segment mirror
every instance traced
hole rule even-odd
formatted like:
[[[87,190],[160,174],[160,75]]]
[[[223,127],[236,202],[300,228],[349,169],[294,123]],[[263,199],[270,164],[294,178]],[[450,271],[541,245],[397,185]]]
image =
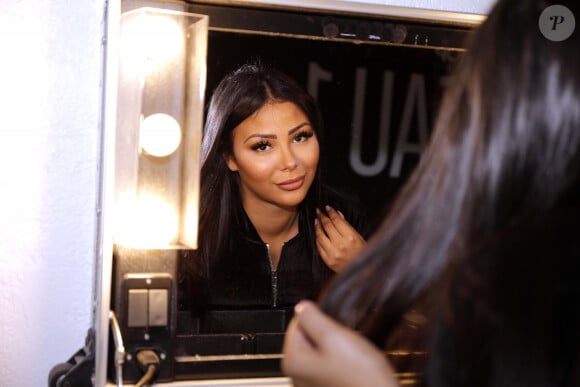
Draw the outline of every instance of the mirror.
[[[355,199],[366,212],[368,228],[371,232],[388,210],[390,202],[415,167],[428,140],[447,75],[461,55],[464,42],[478,20],[459,16],[451,21],[427,13],[421,16],[396,12],[388,13],[389,7],[381,7],[385,14],[348,13],[335,11],[250,5],[243,1],[179,2],[125,1],[123,12],[143,6],[176,7],[187,12],[209,16],[207,55],[206,104],[220,79],[242,64],[259,61],[277,68],[302,84],[318,102],[324,121],[323,132],[319,134],[321,141],[321,167],[330,186]],[[279,361],[284,331],[292,315],[292,309],[210,311],[201,316],[194,316],[181,301],[189,296],[175,285],[178,257],[184,250],[175,254],[161,251],[140,251],[145,258],[127,254],[121,263],[118,256],[113,264],[112,309],[121,314],[126,313],[124,287],[127,282],[144,280],[132,273],[161,272],[168,275],[151,274],[148,285],[158,283],[161,288],[180,293],[171,297],[173,324],[161,344],[151,341],[146,330],[129,337],[136,341],[125,346],[131,354],[148,345],[162,353],[163,381],[223,378],[280,376]],[[124,365],[125,377],[133,383],[140,374],[132,356]],[[109,365],[109,381],[114,378],[114,369]]]

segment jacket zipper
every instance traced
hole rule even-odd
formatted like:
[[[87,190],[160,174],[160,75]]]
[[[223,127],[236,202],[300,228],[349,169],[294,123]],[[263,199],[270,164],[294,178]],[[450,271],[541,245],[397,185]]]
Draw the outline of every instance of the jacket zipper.
[[[278,285],[278,281],[277,270],[274,269],[272,260],[270,252],[270,247],[268,243],[265,244],[266,247],[268,258],[271,274],[271,283],[272,297],[273,301],[272,303],[272,307],[277,307]]]

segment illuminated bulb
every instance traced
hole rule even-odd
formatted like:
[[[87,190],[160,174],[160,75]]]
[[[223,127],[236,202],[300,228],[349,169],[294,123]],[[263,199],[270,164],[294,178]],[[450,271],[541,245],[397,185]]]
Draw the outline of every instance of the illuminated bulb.
[[[115,224],[115,239],[116,243],[129,247],[138,248],[157,248],[161,246],[169,246],[176,240],[178,231],[178,218],[176,210],[162,198],[151,194],[141,194],[137,199],[130,196],[121,199],[117,206]]]
[[[140,147],[148,154],[158,157],[164,157],[169,155],[176,151],[181,142],[181,128],[178,122],[172,117],[166,114],[158,113],[149,116],[144,119],[141,125],[140,134]]]
[[[127,24],[126,29],[123,33],[123,48],[131,60],[131,65],[137,67],[142,66],[147,71],[151,71],[156,67],[172,60],[179,53],[183,51],[184,43],[184,39],[183,32],[175,20],[165,16],[144,13],[144,14]]]

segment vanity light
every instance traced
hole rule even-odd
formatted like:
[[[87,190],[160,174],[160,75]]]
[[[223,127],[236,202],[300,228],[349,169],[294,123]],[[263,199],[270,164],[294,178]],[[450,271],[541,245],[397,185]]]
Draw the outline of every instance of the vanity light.
[[[181,128],[178,122],[172,117],[166,114],[158,113],[146,117],[141,124],[140,133],[140,145],[141,149],[151,156],[160,157],[165,157],[174,153],[177,149],[181,142]]]
[[[156,10],[150,9],[138,10],[140,16],[136,17],[132,15],[125,14],[123,22],[123,34],[121,38],[125,57],[128,62],[140,70],[145,72],[154,71],[156,67],[170,63],[172,59],[180,55],[184,46],[184,31],[180,26],[180,20],[170,17],[168,12],[162,13]]]
[[[208,16],[153,8],[141,8],[123,14],[121,18],[117,102],[117,123],[115,151],[115,186],[114,241],[116,245],[136,249],[157,249],[196,248],[199,198],[200,149],[203,121],[203,99],[205,88],[205,65],[206,61]]]
[[[149,249],[162,248],[166,247],[169,242],[175,241],[179,232],[178,226],[179,222],[178,215],[175,206],[161,195],[157,195],[147,192],[141,192],[138,196],[128,195],[119,198],[117,203],[115,239],[117,244],[128,247]]]

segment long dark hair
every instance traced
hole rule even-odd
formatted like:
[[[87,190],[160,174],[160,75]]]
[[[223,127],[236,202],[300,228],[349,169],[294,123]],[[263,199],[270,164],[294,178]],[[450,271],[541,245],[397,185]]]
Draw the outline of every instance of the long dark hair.
[[[223,157],[233,152],[232,130],[269,101],[290,102],[295,104],[305,113],[318,137],[321,132],[322,120],[315,101],[295,80],[271,66],[260,64],[246,64],[226,76],[218,85],[212,95],[207,112],[202,145],[202,155],[199,233],[199,249],[184,261],[186,270],[202,277],[206,275],[207,265],[212,256],[220,256],[226,250],[235,230],[239,230],[242,207],[238,173],[230,171]],[[313,226],[316,207],[320,207],[321,197],[321,173],[318,167],[317,173],[304,201],[300,206],[301,225],[305,230],[314,257],[316,253]],[[315,272],[323,271],[321,260],[314,260]]]
[[[474,328],[463,337],[468,342],[479,334],[484,321],[470,321],[475,316],[458,313],[460,302],[473,303],[472,308],[485,311],[480,314],[483,320],[497,319],[497,326],[504,327],[518,319],[512,315],[489,312],[502,297],[526,299],[529,282],[507,267],[513,265],[525,271],[526,254],[533,255],[532,244],[521,243],[522,250],[509,257],[490,254],[506,236],[523,232],[531,223],[540,226],[554,207],[566,200],[579,201],[580,168],[580,35],[577,30],[566,41],[554,42],[544,37],[538,27],[539,15],[551,3],[543,0],[500,0],[475,33],[444,97],[430,144],[417,168],[400,193],[388,216],[369,242],[369,246],[353,264],[334,278],[321,301],[322,308],[340,321],[354,326],[382,347],[405,313],[418,302],[430,297],[450,326]],[[496,294],[498,283],[485,283],[490,279],[507,282],[505,288],[512,294]],[[543,290],[557,285],[557,279],[547,278]],[[579,291],[576,286],[575,303],[565,307],[578,309]],[[544,321],[524,321],[519,326],[529,327]],[[579,10],[572,2],[560,1],[574,11]],[[578,360],[578,334],[574,344]],[[544,262],[553,258],[544,256],[537,259]],[[541,276],[542,272],[535,272],[534,280]],[[466,370],[456,369],[457,375]]]

